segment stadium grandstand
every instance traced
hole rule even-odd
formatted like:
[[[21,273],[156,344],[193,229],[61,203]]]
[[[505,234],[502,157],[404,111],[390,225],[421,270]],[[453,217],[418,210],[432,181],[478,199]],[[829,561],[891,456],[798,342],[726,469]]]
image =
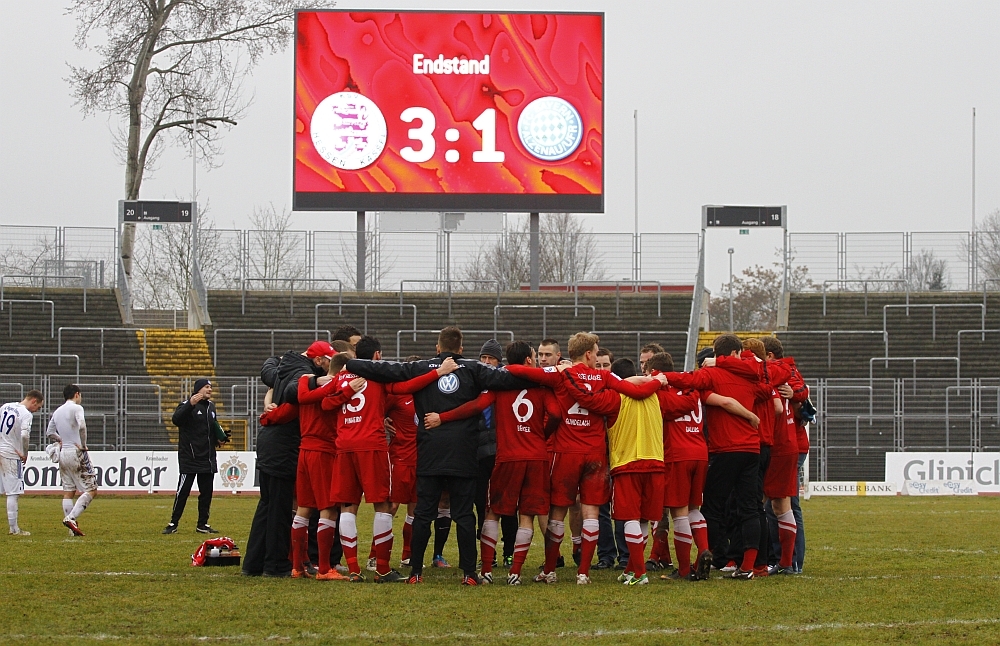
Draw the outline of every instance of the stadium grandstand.
[[[216,379],[218,411],[237,448],[253,450],[264,391],[257,372],[267,356],[305,346],[348,324],[381,339],[387,359],[430,354],[439,329],[454,324],[466,331],[466,351],[490,339],[564,340],[577,331],[594,331],[615,355],[636,358],[643,344],[658,342],[681,364],[693,365],[693,350],[706,346],[729,321],[708,319],[709,293],[698,289],[701,243],[697,234],[601,234],[601,252],[546,276],[534,291],[517,271],[468,278],[471,268],[501,247],[486,234],[451,235],[447,245],[434,232],[368,234],[367,291],[357,291],[352,271],[356,256],[338,264],[335,249],[353,250],[354,232],[286,232],[283,262],[266,264],[268,250],[255,247],[260,231],[211,231],[212,249],[230,254],[238,271],[205,273],[204,312],[138,306],[141,279],[125,280],[117,257],[115,229],[2,225],[0,320],[1,393],[6,400],[19,399],[28,389],[39,388],[50,397],[34,420],[31,449],[43,447],[42,433],[65,380],[86,388],[93,448],[112,450],[170,449],[177,436],[168,415],[198,376]],[[1000,284],[984,261],[983,236],[948,233],[788,234],[787,249],[809,267],[809,285],[782,293],[776,328],[745,331],[740,336],[776,334],[808,382],[818,417],[811,427],[810,473],[818,480],[880,480],[886,451],[982,451],[1000,448],[1000,381],[996,374],[1000,333]],[[939,262],[936,280],[912,279],[929,255]],[[552,253],[558,241],[541,240],[542,253]]]

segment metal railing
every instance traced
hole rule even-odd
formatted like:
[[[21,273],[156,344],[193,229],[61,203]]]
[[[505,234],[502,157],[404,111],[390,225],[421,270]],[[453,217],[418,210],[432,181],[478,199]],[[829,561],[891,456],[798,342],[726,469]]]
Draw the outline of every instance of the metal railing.
[[[657,304],[657,318],[662,317],[662,289],[665,284],[670,285],[672,284],[656,280],[634,280],[626,279],[609,281],[605,280],[587,280],[574,282],[570,287],[574,293],[574,305],[579,305],[579,293],[581,287],[585,288],[591,285],[614,285],[616,298],[615,305],[615,313],[616,317],[620,315],[620,298],[622,285],[628,285],[632,287],[629,293],[641,293],[643,285],[656,286]]]
[[[909,304],[910,294],[909,281],[901,279],[869,279],[847,280],[836,279],[834,280],[824,280],[822,285],[823,303],[823,317],[827,316],[827,286],[831,284],[862,284],[864,293],[864,315],[868,316],[868,284],[903,284],[905,288],[906,299],[906,303]]]
[[[342,309],[345,307],[363,307],[363,334],[368,334],[368,312],[369,308],[400,308],[400,316],[404,307],[408,307],[413,308],[413,324],[414,330],[417,326],[417,307],[413,304],[386,304],[364,303],[319,303],[314,306],[314,328],[318,330],[319,320],[319,312],[320,308],[327,308],[338,307],[338,315],[342,315]]]
[[[897,309],[906,308],[906,315],[909,316],[909,308],[931,308],[932,312],[932,340],[936,340],[936,333],[937,311],[940,308],[944,309],[971,308],[979,308],[981,313],[981,328],[985,330],[986,316],[986,305],[977,303],[950,303],[948,304],[908,304],[904,305],[894,304],[888,304],[883,306],[883,330],[888,334],[887,319],[887,311],[890,309]]]
[[[270,338],[270,356],[274,356],[275,352],[275,334],[313,334],[316,339],[319,333],[325,333],[328,343],[332,338],[330,330],[282,329],[258,328],[259,329],[236,328],[218,328],[213,331],[213,365],[218,366],[218,339],[219,333],[234,333],[232,332],[259,334],[269,334]]]
[[[616,335],[625,336],[630,336],[634,335],[636,339],[636,351],[635,356],[637,360],[641,353],[642,344],[641,339],[642,335],[662,337],[669,336],[676,336],[684,338],[684,344],[686,349],[689,333],[686,331],[678,331],[592,331],[589,333],[601,336],[612,336]],[[685,349],[685,357],[682,359],[675,358],[675,365],[678,369],[685,365],[686,353]]]
[[[941,363],[954,361],[956,369],[956,380],[961,378],[960,361],[958,357],[874,357],[869,360],[869,383],[874,379],[874,366],[875,362],[884,363],[887,371],[891,362],[912,362],[913,366],[913,379],[917,380],[916,367],[919,362],[936,362]]]
[[[396,334],[396,358],[401,360],[401,334],[413,334],[414,341],[416,341],[417,334],[440,334],[440,329],[434,330],[430,329],[422,330],[412,329],[414,330],[399,330]],[[514,332],[507,330],[470,330],[462,329],[463,335],[476,334],[491,334],[494,338],[499,334],[503,334],[508,335],[511,342],[514,342]]]
[[[55,334],[54,317],[54,301],[50,300],[30,299],[0,299],[0,311],[3,311],[3,303],[9,303],[13,305],[15,303],[42,304],[42,311],[44,312],[46,302],[50,307],[50,338],[54,338]],[[13,307],[10,307],[8,316],[9,336],[12,336],[13,322]]]
[[[957,343],[956,354],[959,359],[961,359],[961,340],[963,334],[976,334],[981,336],[981,342],[985,342],[986,338],[986,334],[995,334],[1000,333],[1000,329],[981,329],[977,330],[959,330],[957,333]]]
[[[306,283],[310,284],[315,283],[336,283],[338,286],[338,303],[342,303],[343,295],[343,284],[341,280],[337,279],[293,278],[244,278],[241,282],[241,314],[245,316],[245,307],[247,287],[250,283],[254,282],[288,284],[289,296],[289,314],[294,316],[294,288],[296,283]]]
[[[574,310],[574,316],[578,316],[579,309],[589,309],[591,313],[591,324],[590,329],[596,328],[596,308],[592,305],[498,305],[494,307],[494,330],[498,325],[498,320],[501,309],[542,309],[542,338],[548,337],[547,328],[547,312],[551,309],[557,309],[561,310],[570,309]]]
[[[61,354],[62,346],[62,335],[63,331],[100,331],[100,361],[102,366],[104,365],[105,331],[142,332],[142,348],[143,366],[146,366],[147,352],[147,332],[145,328],[137,327],[112,328],[102,327],[74,327],[64,326],[57,329],[57,353]],[[61,365],[61,359],[58,364]]]
[[[399,293],[400,309],[404,305],[403,301],[405,284],[445,284],[447,288],[448,317],[452,317],[452,284],[484,284],[496,286],[496,304],[500,305],[501,286],[500,281],[489,279],[482,280],[476,279],[433,279],[431,280],[401,280]]]
[[[89,280],[89,276],[69,275],[24,274],[0,274],[0,302],[4,301],[5,280],[11,278],[41,279],[41,300],[45,300],[46,279],[75,279],[81,281],[83,294],[83,312],[87,313],[87,291]]]
[[[78,381],[80,374],[80,357],[75,354],[70,354],[62,353],[58,354],[50,353],[0,353],[0,359],[5,358],[32,358],[32,369],[31,376],[37,376],[37,358],[55,358],[59,360],[61,366],[61,357],[73,358],[76,363],[75,373]]]
[[[827,368],[832,368],[832,339],[834,335],[878,335],[886,339],[887,335],[884,331],[873,331],[838,330],[816,331],[784,330],[786,331],[775,331],[773,334],[778,337],[783,337],[799,335],[825,335],[827,338]]]

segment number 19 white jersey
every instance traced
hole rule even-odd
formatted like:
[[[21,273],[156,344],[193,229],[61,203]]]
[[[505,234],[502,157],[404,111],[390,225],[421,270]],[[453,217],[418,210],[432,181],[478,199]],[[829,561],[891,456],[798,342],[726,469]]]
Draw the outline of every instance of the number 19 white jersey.
[[[20,402],[11,402],[3,405],[0,409],[0,457],[7,458],[19,458],[19,454],[24,453],[30,432],[33,416]]]

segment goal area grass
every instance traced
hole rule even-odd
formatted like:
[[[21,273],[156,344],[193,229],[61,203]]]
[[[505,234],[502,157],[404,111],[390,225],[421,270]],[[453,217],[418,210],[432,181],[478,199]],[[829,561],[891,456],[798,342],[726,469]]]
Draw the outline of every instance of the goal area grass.
[[[124,497],[98,496],[79,520],[86,537],[68,537],[57,496],[22,496],[19,522],[31,537],[0,536],[0,579],[4,600],[0,642],[27,643],[346,643],[365,642],[388,643],[708,643],[715,644],[1000,642],[999,574],[1000,497],[886,497],[818,498],[803,502],[808,544],[803,574],[735,582],[714,571],[708,582],[665,581],[655,573],[649,587],[625,587],[615,581],[618,571],[592,571],[593,584],[578,587],[572,568],[558,569],[559,583],[550,586],[530,582],[544,554],[537,532],[518,588],[502,585],[506,572],[498,568],[496,585],[477,588],[460,587],[460,570],[425,567],[424,585],[360,583],[241,577],[237,567],[190,567],[190,556],[207,536],[195,533],[196,498],[191,497],[178,534],[162,535],[172,500],[161,496]],[[244,549],[257,497],[216,494],[210,523]],[[363,505],[359,520],[359,553],[365,558],[371,536],[372,507]],[[399,566],[402,514],[396,520],[393,564]],[[457,565],[454,527],[444,556]],[[568,539],[562,549],[570,563]]]

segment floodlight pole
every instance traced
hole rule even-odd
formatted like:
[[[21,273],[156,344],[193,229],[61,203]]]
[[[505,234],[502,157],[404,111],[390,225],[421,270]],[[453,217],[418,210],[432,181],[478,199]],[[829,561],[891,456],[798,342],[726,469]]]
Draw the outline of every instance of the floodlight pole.
[[[638,112],[637,108],[634,112],[634,209],[633,265],[633,280],[640,281],[640,262],[639,223],[639,209],[638,146]]]
[[[734,309],[733,302],[734,304],[733,291],[733,260],[734,248],[730,247],[728,250],[729,258],[729,332],[735,332],[734,323]]]

